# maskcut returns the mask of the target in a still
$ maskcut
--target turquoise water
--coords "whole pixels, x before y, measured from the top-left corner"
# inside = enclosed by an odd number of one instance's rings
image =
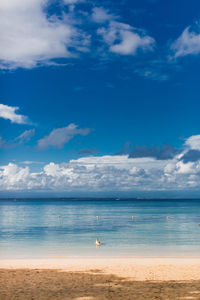
[[[119,202],[114,199],[98,199],[82,200],[64,199],[44,200],[40,199],[30,200],[0,200],[0,258],[25,258],[29,257],[42,258],[46,257],[51,258],[73,256],[80,256],[129,255],[133,256],[142,255],[152,256],[161,255],[199,255],[200,253],[200,219],[200,200],[147,200],[121,199]],[[96,248],[95,242],[97,236],[103,244],[100,248]],[[131,216],[135,216],[134,220]],[[168,220],[166,216],[170,217]]]

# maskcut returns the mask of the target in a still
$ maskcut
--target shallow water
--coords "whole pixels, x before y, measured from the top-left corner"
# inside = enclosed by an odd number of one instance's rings
[[[51,258],[73,256],[98,256],[145,255],[149,256],[164,255],[168,256],[172,255],[182,255],[199,256],[200,250],[200,216],[200,200],[149,200],[121,199],[119,202],[114,199],[87,199],[77,200],[67,199],[63,200],[59,199],[49,200],[36,199],[32,200],[18,200],[0,200],[0,258],[11,258],[44,257]],[[96,248],[95,242],[97,236],[103,244],[100,248]],[[165,218],[169,215],[169,219]]]

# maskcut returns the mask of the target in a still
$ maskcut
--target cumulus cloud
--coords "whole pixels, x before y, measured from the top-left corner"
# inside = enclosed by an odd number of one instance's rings
[[[16,67],[30,68],[34,67],[38,64],[48,64],[50,60],[58,58],[65,58],[75,56],[69,49],[72,48],[81,51],[85,51],[88,41],[88,37],[79,30],[76,27],[67,14],[63,13],[59,18],[55,15],[48,15],[48,8],[49,0],[1,0],[0,5],[0,68],[9,69],[18,68]],[[78,2],[70,0],[72,2]]]
[[[143,32],[138,30],[127,24],[115,21],[111,21],[107,27],[102,27],[97,30],[97,33],[103,38],[104,42],[108,45],[109,49],[109,51],[117,54],[126,55],[135,55],[139,49],[144,50],[142,51],[148,50],[152,50],[155,43],[154,39]]]
[[[200,135],[194,135],[192,136],[187,139],[186,138],[185,145],[186,146],[187,146],[191,149],[196,150],[200,150]]]
[[[17,114],[16,111],[19,110],[19,107],[14,107],[2,104],[0,104],[0,117],[6,119],[10,120],[12,123],[23,124],[28,124],[29,122],[27,117],[23,115]]]
[[[0,180],[3,186],[2,186],[4,190],[12,190],[12,189],[16,190],[20,190],[23,186],[25,187],[26,185],[26,189],[28,188],[27,184],[28,184],[27,180],[28,180],[30,172],[28,167],[22,168],[13,163],[9,163],[8,165],[0,167]]]
[[[200,28],[199,23],[193,31],[191,27],[188,27],[184,30],[180,36],[171,46],[171,48],[174,52],[174,54],[175,58],[193,54],[199,54],[200,52]]]
[[[181,159],[184,163],[191,162],[195,162],[199,160],[200,160],[200,151],[198,150],[190,150],[186,152],[181,158]]]
[[[15,164],[11,163],[5,166],[0,167],[0,191],[20,190],[43,191],[78,192],[82,191],[86,192],[111,191],[159,191],[182,190],[188,190],[198,188],[200,181],[200,162],[194,162],[185,163],[177,158],[166,160],[157,160],[154,158],[130,158],[126,155],[112,156],[100,156],[84,157],[64,163],[57,164],[53,162],[46,164],[38,173],[31,172],[29,167],[21,167]]]
[[[83,129],[78,127],[76,124],[71,123],[68,126],[61,128],[54,129],[48,136],[46,136],[38,141],[38,143],[37,148],[40,150],[44,150],[50,147],[61,148],[67,143],[76,135],[80,135],[85,136],[89,134],[90,133],[90,129],[86,128]]]
[[[181,152],[175,155],[170,147],[167,147],[163,150],[162,159],[157,159],[157,157],[149,157],[149,153],[147,157],[132,157],[125,155],[84,156],[80,158],[57,164],[58,163],[51,162],[45,165],[37,172],[32,172],[29,166],[23,167],[13,163],[9,163],[8,165],[0,166],[0,191],[13,191],[17,190],[26,191],[46,191],[75,192],[122,191],[170,191],[175,190],[180,191],[191,190],[200,191],[200,157],[197,157],[196,160],[184,160],[183,157],[193,151],[200,151],[189,148],[194,146],[191,140],[196,140],[194,135],[184,142],[188,145],[182,148]],[[73,123],[73,133],[71,137],[75,134],[88,134],[84,129],[79,129]],[[33,163],[28,161],[23,164],[30,165]],[[151,148],[150,155],[155,155]],[[77,130],[81,130],[81,133],[77,133]],[[145,151],[149,151],[149,149],[145,147]],[[55,145],[58,146],[57,142]]]
[[[181,160],[185,163],[192,162],[196,162],[200,160],[200,135],[194,135],[186,139],[184,145],[184,149],[180,156],[180,160]]]
[[[120,190],[138,189],[138,187],[144,183],[147,190],[149,189],[155,179],[156,173],[152,168],[157,166],[156,170],[163,164],[153,159],[135,159],[131,160],[126,156],[108,156],[96,157],[86,157],[75,160],[72,160],[67,163],[56,164],[52,162],[46,165],[37,173],[32,173],[28,167],[22,167],[11,163],[5,166],[0,167],[0,190],[47,190],[74,191],[81,191]]]

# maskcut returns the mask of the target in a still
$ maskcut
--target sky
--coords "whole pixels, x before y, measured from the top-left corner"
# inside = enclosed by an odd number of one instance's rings
[[[1,0],[0,6],[0,196],[33,195],[57,195],[70,196],[95,195],[185,197],[200,197],[200,100],[199,78],[200,60],[200,4],[198,0],[189,1],[185,0],[100,0]]]

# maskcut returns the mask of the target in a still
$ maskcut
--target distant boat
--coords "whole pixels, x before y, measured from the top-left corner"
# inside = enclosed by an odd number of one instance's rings
[[[119,199],[121,198],[116,198],[117,201],[121,200]]]

